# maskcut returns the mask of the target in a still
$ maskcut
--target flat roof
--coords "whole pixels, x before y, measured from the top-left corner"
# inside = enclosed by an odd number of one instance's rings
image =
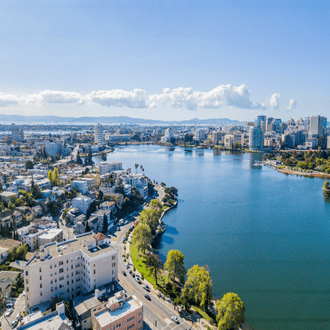
[[[56,236],[60,233],[63,232],[63,229],[53,228],[51,229],[38,237],[41,239],[50,239]]]
[[[138,305],[136,301],[132,298],[130,299],[125,301],[125,302],[122,307],[119,308],[114,311],[111,311],[108,309],[104,311],[99,313],[95,313],[95,317],[96,319],[99,323],[102,328],[109,324],[126,316],[138,309],[142,307],[142,304]]]
[[[108,244],[105,244],[100,246],[96,245],[93,249],[87,249],[87,247],[82,245],[83,241],[88,242],[97,242],[93,237],[95,235],[94,232],[90,232],[78,236],[77,238],[72,240],[59,243],[55,242],[48,245],[46,244],[44,248],[48,250],[50,255],[54,258],[62,255],[64,256],[80,250],[87,254],[88,256],[92,258],[96,256],[110,252],[117,251],[113,247]],[[39,258],[34,257],[28,264],[29,265],[42,262]]]

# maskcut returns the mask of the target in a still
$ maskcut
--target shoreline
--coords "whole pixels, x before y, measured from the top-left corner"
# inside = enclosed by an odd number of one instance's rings
[[[275,167],[271,165],[265,164],[265,165],[274,169],[278,171],[279,172],[286,174],[298,175],[300,176],[313,177],[322,179],[326,179],[329,178],[330,180],[330,174],[322,173],[323,172],[314,173],[310,173],[295,171],[287,169],[279,168]]]

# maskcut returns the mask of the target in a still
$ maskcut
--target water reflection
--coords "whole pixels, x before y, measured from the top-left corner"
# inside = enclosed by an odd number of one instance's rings
[[[213,150],[213,156],[220,156],[221,154],[221,150],[217,148],[216,148],[214,149]]]
[[[204,155],[204,150],[202,149],[196,149],[195,153],[196,157],[203,157]]]

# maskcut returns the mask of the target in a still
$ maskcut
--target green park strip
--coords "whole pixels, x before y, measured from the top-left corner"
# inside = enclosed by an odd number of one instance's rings
[[[213,315],[213,318],[211,313],[209,313],[209,314],[205,312],[205,311],[200,308],[196,306],[192,306],[192,310],[193,309],[199,314],[200,314],[201,317],[212,324],[213,321],[215,321],[215,317]]]
[[[133,241],[130,245],[130,255],[133,263],[138,272],[142,275],[142,273],[144,277],[150,284],[154,285],[156,284],[155,279],[151,276],[153,275],[149,275],[148,276],[149,272],[146,268],[146,258],[139,254],[139,253],[136,247],[136,242],[134,245]]]

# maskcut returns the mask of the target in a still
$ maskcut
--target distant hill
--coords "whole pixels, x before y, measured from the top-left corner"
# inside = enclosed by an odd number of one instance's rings
[[[32,116],[12,115],[8,115],[2,114],[0,117],[0,122],[27,122],[32,123],[59,124],[64,123],[79,124],[83,123],[90,124],[98,123],[107,124],[125,124],[156,125],[225,125],[229,125],[233,124],[240,125],[244,123],[236,120],[232,120],[227,118],[220,118],[200,119],[196,118],[188,120],[176,121],[168,121],[148,119],[134,118],[123,116],[113,116],[109,117],[105,116],[97,117],[70,117],[48,116]]]

